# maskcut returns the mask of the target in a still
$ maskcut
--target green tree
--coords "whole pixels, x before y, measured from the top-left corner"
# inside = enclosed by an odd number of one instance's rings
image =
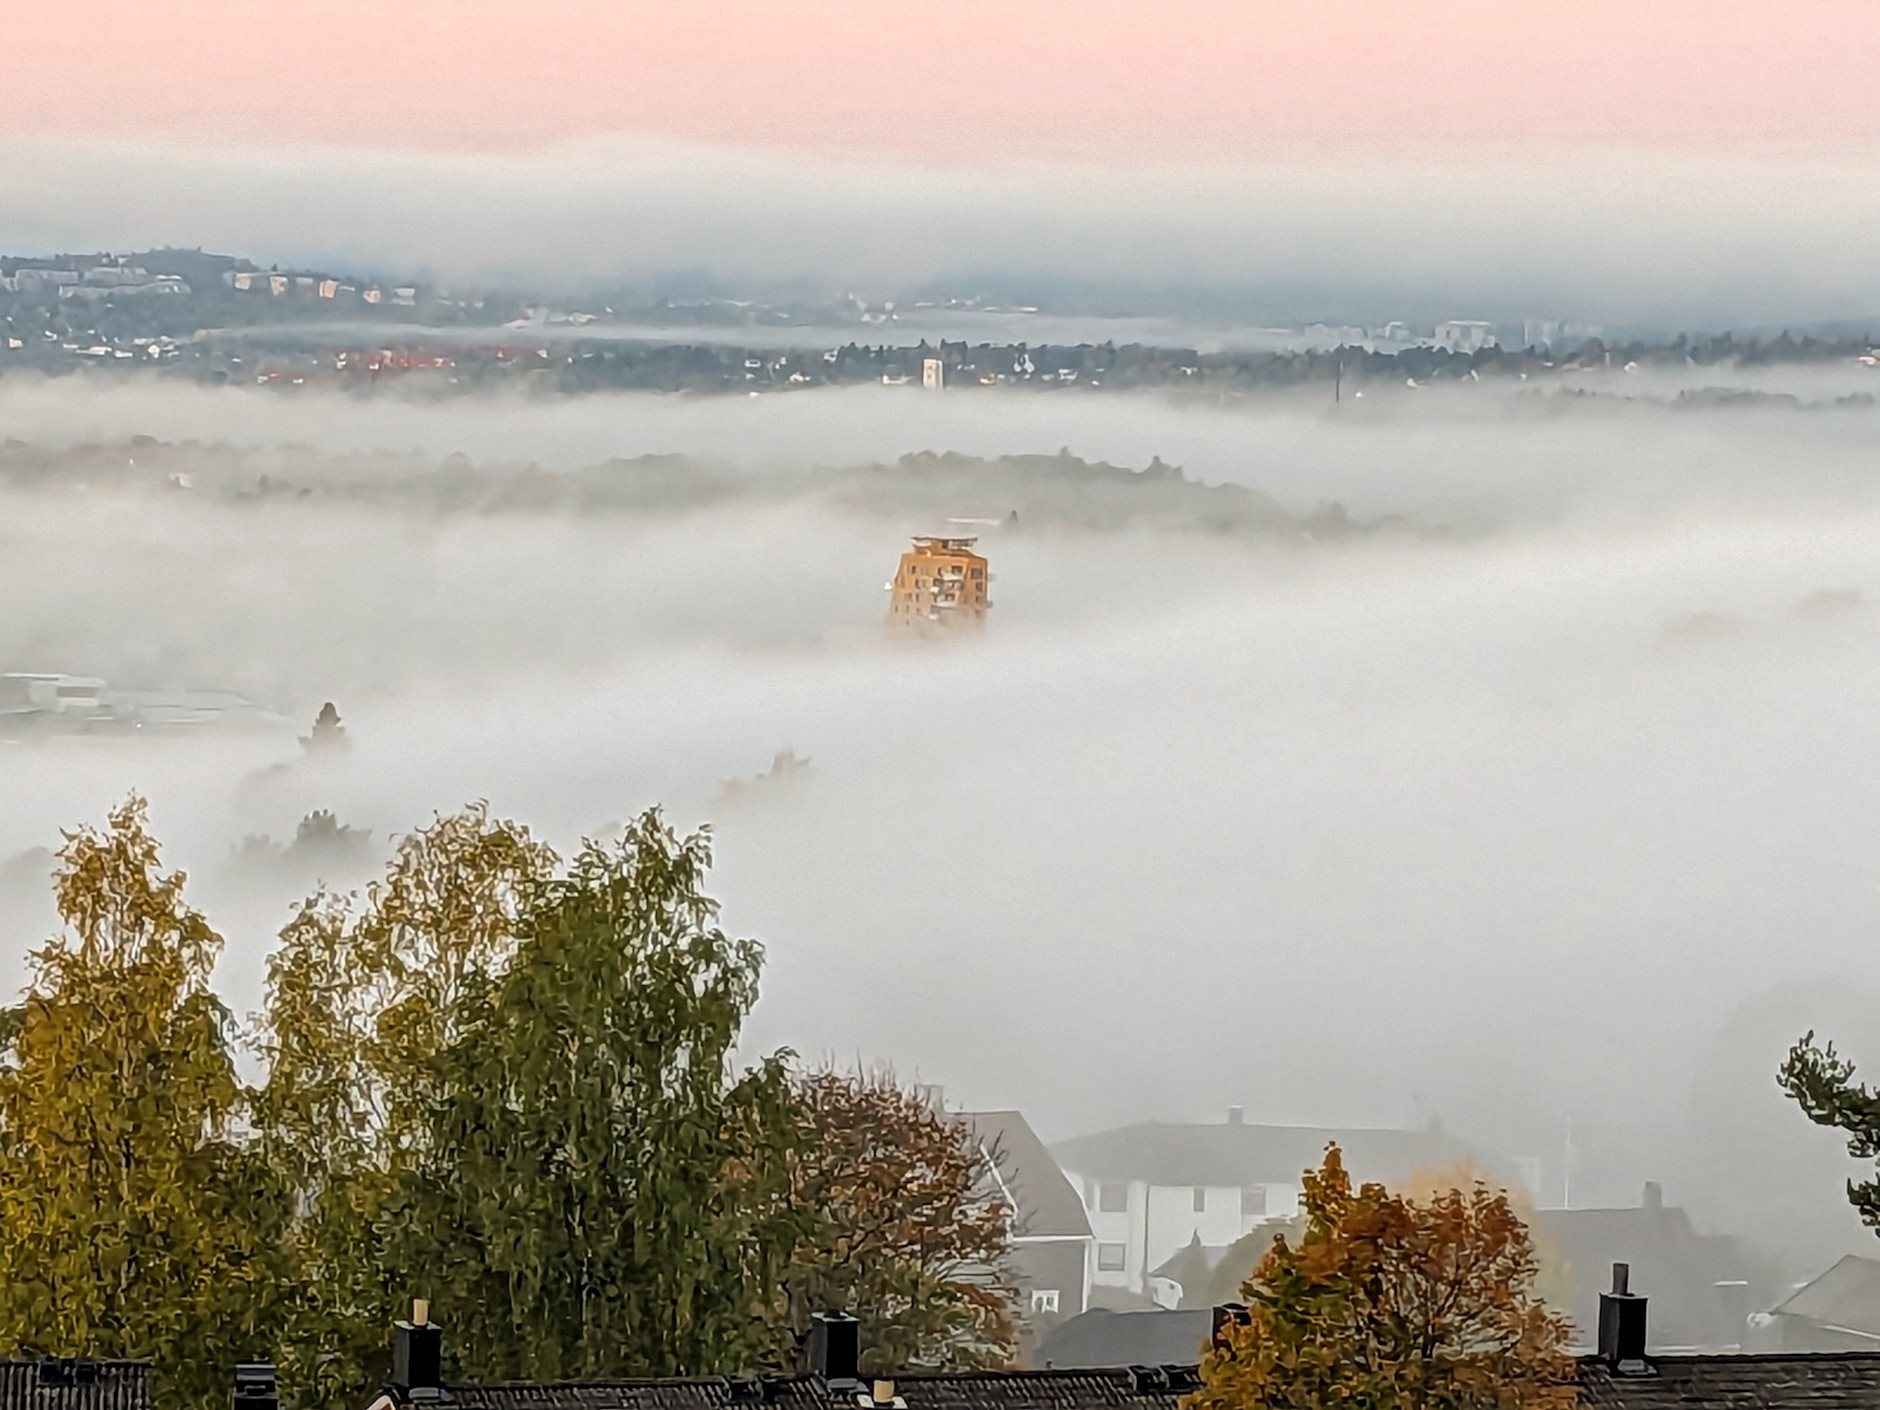
[[[1335,1145],[1320,1168],[1303,1179],[1305,1231],[1296,1243],[1279,1238],[1242,1290],[1250,1312],[1244,1323],[1230,1324],[1202,1362],[1202,1387],[1186,1402],[1190,1410],[1251,1410],[1255,1406],[1316,1410],[1335,1404],[1426,1410],[1568,1410],[1576,1401],[1566,1324],[1534,1294],[1535,1258],[1524,1227],[1505,1196],[1480,1184],[1415,1202],[1369,1183],[1354,1191]]]
[[[772,1360],[787,1367],[797,1361],[814,1312],[839,1309],[859,1318],[865,1368],[890,1373],[898,1367],[976,1368],[1009,1364],[1016,1346],[1015,1289],[1009,1259],[1013,1216],[971,1131],[886,1075],[818,1071],[796,1077],[791,1097],[799,1129],[790,1160],[790,1200],[810,1221],[779,1277],[772,1311]]]
[[[208,984],[222,940],[184,899],[184,874],[164,871],[141,799],[132,798],[112,813],[104,830],[71,832],[59,854],[54,887],[64,932],[33,953],[25,1001],[0,1023],[0,1356],[28,1352],[151,1359],[158,1366],[160,1404],[201,1404],[222,1392],[231,1364],[269,1349],[269,1309],[286,1271],[276,1254],[282,1216],[251,1149],[234,1138],[247,1110],[233,1062],[229,1018]]]
[[[756,992],[762,952],[756,942],[727,937],[703,888],[711,854],[704,834],[678,838],[654,810],[637,819],[615,844],[587,843],[564,872],[531,888],[519,919],[518,946],[506,969],[465,990],[456,1034],[434,1063],[437,1086],[394,1253],[394,1266],[431,1271],[434,1307],[450,1323],[457,1362],[473,1376],[547,1378],[722,1372],[753,1365],[765,1346],[764,1303],[805,1222],[791,1204],[787,1161],[797,1130],[782,1053],[738,1072],[732,1054]]]
[[[398,1263],[401,1235],[441,1101],[444,1053],[461,1038],[467,1001],[482,996],[513,955],[526,897],[553,874],[555,854],[514,823],[492,819],[480,803],[399,839],[383,877],[358,898],[319,893],[297,908],[270,960],[266,1008],[258,1044],[269,1074],[256,1102],[261,1151],[280,1184],[293,1193],[297,1217],[289,1240],[298,1280],[280,1360],[302,1406],[344,1407],[383,1376],[387,1324],[410,1297],[429,1290],[411,1285],[420,1267]]]
[[[1880,1100],[1866,1083],[1856,1082],[1856,1065],[1839,1054],[1832,1042],[1818,1044],[1812,1030],[1793,1046],[1777,1077],[1780,1087],[1797,1102],[1811,1122],[1843,1131],[1850,1156],[1880,1164]],[[1880,1168],[1864,1180],[1846,1182],[1846,1196],[1868,1226],[1880,1229]]]

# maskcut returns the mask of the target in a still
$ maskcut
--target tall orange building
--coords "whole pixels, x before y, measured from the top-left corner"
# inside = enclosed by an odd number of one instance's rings
[[[986,558],[974,551],[975,538],[915,537],[912,548],[902,555],[896,577],[886,586],[890,596],[888,620],[891,625],[910,627],[951,627],[957,625],[982,625],[991,604],[989,589],[991,578]]]

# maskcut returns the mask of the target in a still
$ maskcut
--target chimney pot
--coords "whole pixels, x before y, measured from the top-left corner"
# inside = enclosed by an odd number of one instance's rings
[[[872,1398],[875,1405],[880,1406],[893,1406],[895,1399],[895,1384],[892,1380],[882,1379],[876,1379],[872,1386]]]
[[[1245,1111],[1243,1106],[1233,1105],[1227,1108],[1227,1123],[1233,1125],[1244,1125]]]
[[[1642,1207],[1651,1210],[1658,1210],[1663,1208],[1663,1189],[1660,1183],[1653,1181],[1647,1181],[1643,1187]]]
[[[423,1327],[428,1324],[429,1302],[425,1299],[414,1299],[411,1320],[414,1326]]]
[[[810,1332],[810,1366],[812,1373],[828,1387],[853,1390],[859,1387],[859,1322],[852,1316],[837,1311],[813,1314]]]

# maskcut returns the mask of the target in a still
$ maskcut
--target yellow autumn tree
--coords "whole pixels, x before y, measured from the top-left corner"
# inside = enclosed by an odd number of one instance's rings
[[[284,1277],[277,1252],[283,1208],[238,1132],[248,1108],[234,1065],[230,1020],[208,984],[221,939],[183,897],[183,873],[164,870],[140,800],[133,798],[112,813],[106,828],[68,834],[54,878],[64,931],[32,954],[24,1002],[0,1016],[0,1357],[37,1353],[150,1359],[157,1364],[160,1407],[202,1405],[225,1393],[229,1366],[271,1347],[270,1311]]]
[[[1473,1160],[1466,1157],[1440,1170],[1416,1170],[1405,1183],[1404,1193],[1414,1200],[1425,1200],[1452,1190],[1468,1191],[1480,1186],[1505,1194],[1512,1210],[1528,1229],[1536,1264],[1534,1290],[1550,1307],[1564,1315],[1570,1314],[1574,1298],[1573,1272],[1564,1257],[1535,1226],[1535,1205],[1526,1192],[1509,1188],[1504,1180],[1481,1169]]]
[[[1479,1184],[1415,1200],[1370,1183],[1354,1190],[1335,1145],[1303,1180],[1304,1233],[1293,1243],[1280,1235],[1242,1289],[1248,1317],[1227,1327],[1202,1364],[1202,1387],[1187,1402],[1188,1410],[1320,1410],[1327,1405],[1348,1404],[1383,1410],[1569,1410],[1575,1398],[1567,1325],[1535,1293],[1536,1259],[1527,1231],[1504,1194]]]

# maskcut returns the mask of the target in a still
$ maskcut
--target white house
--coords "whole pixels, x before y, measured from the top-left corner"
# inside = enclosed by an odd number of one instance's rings
[[[1240,1108],[1231,1108],[1225,1123],[1144,1123],[1067,1141],[1051,1149],[1072,1186],[1083,1196],[1094,1239],[1093,1284],[1169,1301],[1180,1294],[1157,1284],[1156,1270],[1195,1241],[1215,1255],[1267,1221],[1289,1218],[1298,1212],[1302,1172],[1320,1165],[1326,1145],[1337,1142],[1354,1179],[1400,1182],[1419,1170],[1451,1169],[1470,1154],[1465,1146],[1437,1130],[1340,1130],[1246,1124]]]
[[[1092,1277],[1091,1230],[1079,1191],[1066,1179],[1024,1117],[1016,1110],[957,1113],[956,1118],[967,1125],[985,1158],[995,1188],[1013,1212],[1012,1260],[1027,1321],[1034,1327],[1047,1327],[1087,1310]]]

